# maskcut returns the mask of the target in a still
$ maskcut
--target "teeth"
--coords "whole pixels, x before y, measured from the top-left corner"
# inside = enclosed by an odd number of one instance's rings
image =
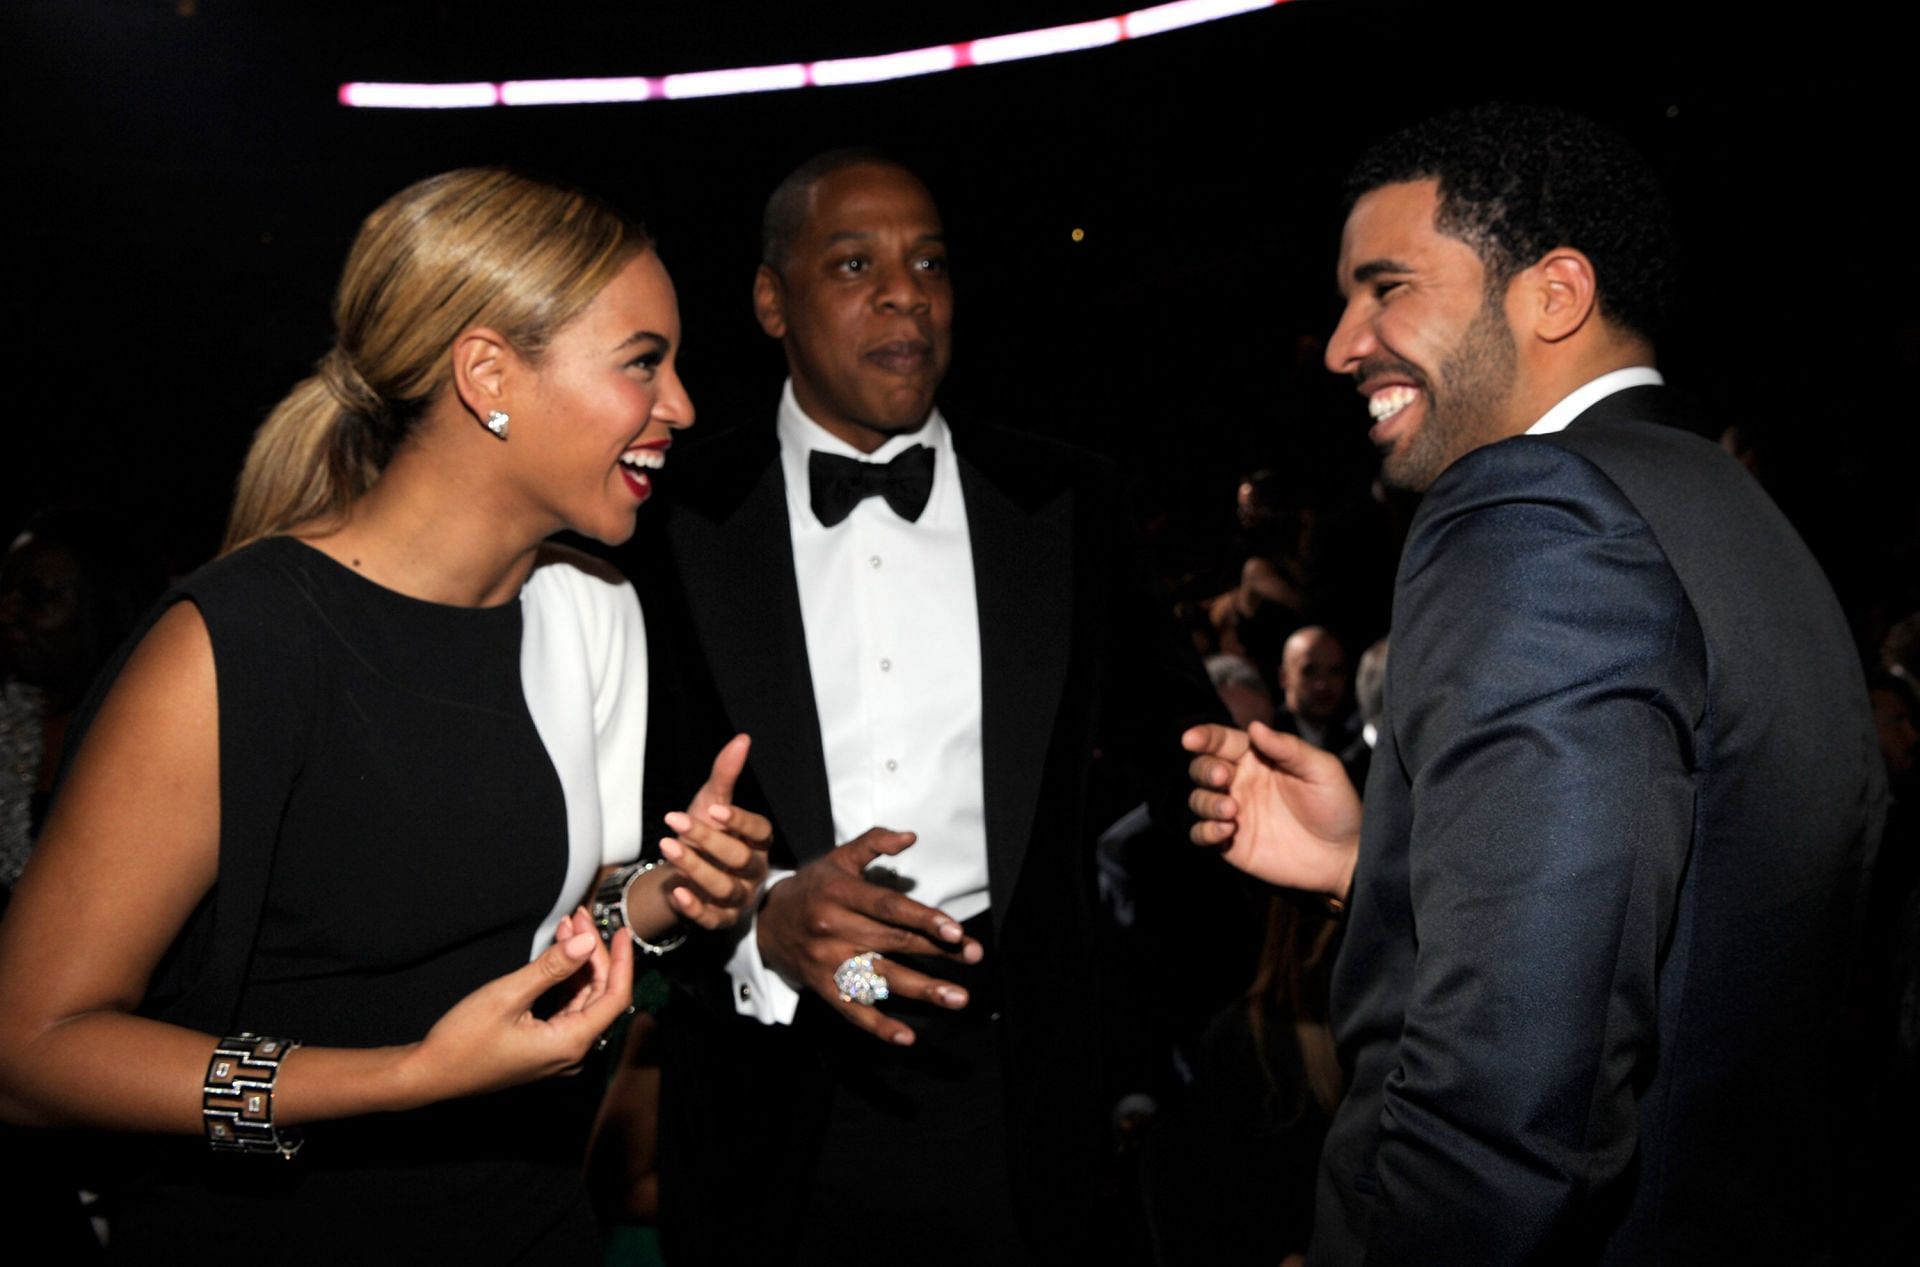
[[[640,470],[656,470],[665,467],[666,455],[658,450],[644,449],[637,449],[624,452],[619,459],[622,464]]]
[[[1418,395],[1417,389],[1403,384],[1384,388],[1369,397],[1368,408],[1372,420],[1379,421],[1392,417],[1414,401]]]

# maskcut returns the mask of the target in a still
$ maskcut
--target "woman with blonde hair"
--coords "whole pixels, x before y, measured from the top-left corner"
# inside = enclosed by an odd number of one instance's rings
[[[543,544],[558,529],[623,542],[677,431],[695,416],[675,369],[680,327],[672,284],[642,229],[589,197],[501,170],[468,170],[420,181],[373,212],[356,238],[335,300],[336,346],[264,423],[244,469],[225,554],[172,592],[91,714],[0,935],[0,1114],[29,1126],[99,1129],[97,1159],[122,1173],[111,1217],[115,1255],[161,1261],[401,1259],[541,1263],[599,1249],[578,1174],[585,1131],[569,1130],[583,1080],[563,1081],[628,1005],[635,943],[658,953],[679,923],[730,924],[765,875],[766,820],[729,805],[747,740],[727,744],[687,814],[670,815],[661,864],[608,870],[638,854],[645,639],[632,589],[594,563]]]

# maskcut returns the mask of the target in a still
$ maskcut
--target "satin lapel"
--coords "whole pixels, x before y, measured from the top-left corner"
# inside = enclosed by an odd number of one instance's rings
[[[800,863],[827,852],[835,845],[826,772],[794,567],[781,467],[776,454],[754,475],[743,499],[708,499],[678,508],[669,529],[695,629],[732,724],[753,737],[750,768],[769,803],[769,811]]]
[[[1050,489],[1016,491],[1018,475],[998,462],[975,461],[976,450],[970,445],[957,453],[973,558],[981,647],[982,732],[986,828],[992,907],[996,929],[1007,913],[1031,833],[1069,659],[1073,587],[1073,492],[1064,482]]]

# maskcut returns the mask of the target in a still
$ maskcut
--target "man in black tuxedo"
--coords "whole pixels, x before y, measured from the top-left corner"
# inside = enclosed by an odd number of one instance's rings
[[[1092,865],[1088,780],[1096,749],[1183,814],[1183,727],[1221,715],[1197,661],[1139,573],[1115,470],[1087,453],[984,424],[949,424],[934,401],[948,362],[952,303],[942,222],[914,174],[872,153],[837,152],[806,163],[770,199],[754,296],[760,325],[784,347],[790,378],[773,425],[738,429],[673,460],[676,475],[629,558],[649,614],[655,687],[647,782],[662,807],[684,800],[694,744],[742,729],[755,741],[743,793],[775,822],[775,867],[761,911],[725,961],[687,973],[664,1024],[660,1196],[667,1254],[682,1262],[1017,1262],[1055,1259],[1081,1234],[1106,1128],[1097,1072]]]
[[[1438,119],[1390,140],[1360,165],[1338,264],[1345,309],[1326,356],[1367,397],[1388,480],[1425,493],[1399,567],[1383,721],[1362,810],[1334,762],[1288,736],[1205,727],[1192,733],[1195,837],[1255,874],[1346,900],[1350,919],[1333,984],[1334,1025],[1351,1086],[1326,1145],[1311,1263],[1822,1261],[1833,1242],[1835,1152],[1846,1080],[1838,1068],[1840,1006],[1883,798],[1859,668],[1838,606],[1812,557],[1754,480],[1688,426],[1693,417],[1651,366],[1670,268],[1660,192],[1637,156],[1591,124],[1552,111],[1487,106]]]

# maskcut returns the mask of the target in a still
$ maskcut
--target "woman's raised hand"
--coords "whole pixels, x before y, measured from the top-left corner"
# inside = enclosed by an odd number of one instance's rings
[[[666,815],[666,823],[676,834],[660,842],[662,855],[671,866],[663,881],[670,904],[682,918],[709,930],[732,925],[752,907],[767,873],[772,830],[767,818],[732,804],[735,785],[746,761],[751,740],[744,734],[736,736],[716,754],[708,781],[696,793],[687,811]]]

